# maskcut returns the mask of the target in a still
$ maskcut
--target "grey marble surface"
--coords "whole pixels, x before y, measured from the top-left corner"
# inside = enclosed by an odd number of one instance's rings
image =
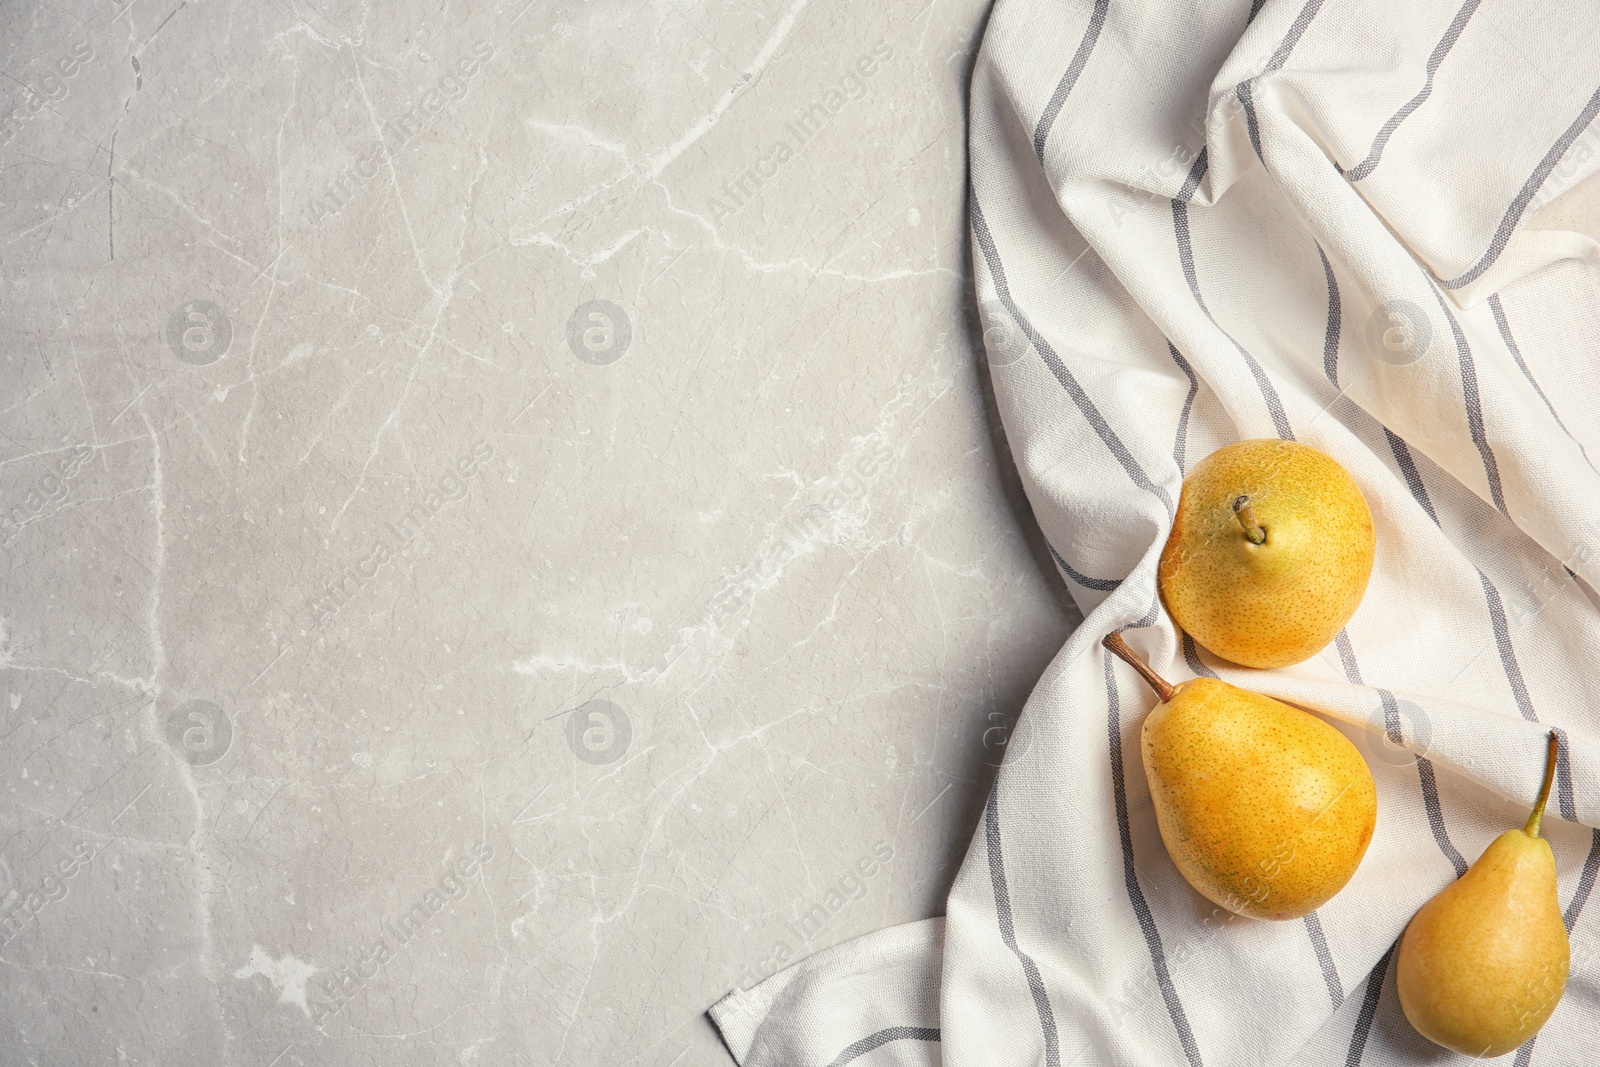
[[[730,1063],[703,1011],[713,1000],[799,956],[880,927],[938,914],[1023,698],[1077,619],[1032,527],[976,353],[963,213],[965,87],[986,7],[975,0],[883,7],[820,0],[536,4],[17,0],[0,8],[0,508],[0,895],[0,1063],[8,1065],[673,1065]]]

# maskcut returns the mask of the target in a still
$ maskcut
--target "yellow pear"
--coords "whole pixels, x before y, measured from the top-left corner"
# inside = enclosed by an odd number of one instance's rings
[[[1558,739],[1550,734],[1546,773],[1527,826],[1502,833],[1459,879],[1433,897],[1414,915],[1401,940],[1396,972],[1399,997],[1405,1015],[1418,1032],[1438,1045],[1472,1057],[1498,1057],[1520,1047],[1546,1023],[1562,997],[1569,972],[1571,950],[1558,899],[1556,863],[1549,843],[1538,835],[1556,765]]]
[[[1334,896],[1354,875],[1374,834],[1378,797],[1368,765],[1348,738],[1313,714],[1216,679],[1201,677],[1170,686],[1114,632],[1103,640],[1105,646],[1136,669],[1162,701],[1147,715],[1140,734],[1143,761],[1162,840],[1180,873],[1204,897],[1240,915],[1278,920],[1302,917]]]
[[[1198,464],[1184,481],[1171,533],[1160,558],[1158,574],[1162,598],[1177,625],[1214,654],[1241,665],[1262,668],[1286,666],[1306,660],[1326,646],[1353,615],[1366,589],[1374,560],[1375,542],[1372,516],[1356,483],[1336,461],[1318,450],[1294,441],[1245,440],[1217,450]]]

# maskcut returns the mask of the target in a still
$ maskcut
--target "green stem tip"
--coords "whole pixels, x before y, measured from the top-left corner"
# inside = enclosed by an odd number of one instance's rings
[[[1233,501],[1232,508],[1245,534],[1247,540],[1254,545],[1261,545],[1265,543],[1267,536],[1266,530],[1255,518],[1251,508],[1249,495],[1241,495]]]
[[[1541,788],[1530,816],[1524,828],[1524,833],[1533,838],[1538,838],[1542,818],[1549,798],[1556,769],[1559,747],[1559,736],[1552,730],[1549,735],[1547,753],[1547,764]]]

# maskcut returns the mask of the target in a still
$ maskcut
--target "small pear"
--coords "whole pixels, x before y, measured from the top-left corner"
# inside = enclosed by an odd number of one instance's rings
[[[1329,643],[1355,612],[1367,586],[1375,556],[1374,525],[1367,504],[1353,479],[1333,458],[1296,441],[1244,440],[1216,451],[1197,464],[1184,481],[1172,529],[1159,561],[1158,578],[1162,597],[1173,620],[1207,650],[1234,663],[1257,668],[1283,667],[1309,659]]]
[[[1313,714],[1217,679],[1201,677],[1170,686],[1114,632],[1102,643],[1140,673],[1162,701],[1146,716],[1141,733],[1141,750],[1160,834],[1179,872],[1204,897],[1240,915],[1277,920],[1300,918],[1332,898],[1354,875],[1374,834],[1378,797],[1369,767],[1348,738]]]
[[[1557,894],[1556,863],[1549,843],[1538,835],[1556,767],[1559,740],[1553,731],[1549,739],[1546,773],[1527,826],[1502,833],[1458,880],[1438,893],[1412,918],[1401,940],[1396,973],[1399,998],[1406,1017],[1418,1032],[1440,1046],[1473,1057],[1499,1057],[1521,1046],[1546,1023],[1563,995],[1570,967],[1570,946]]]

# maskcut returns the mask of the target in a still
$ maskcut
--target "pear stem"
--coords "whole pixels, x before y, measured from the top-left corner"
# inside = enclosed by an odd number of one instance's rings
[[[1170,701],[1176,690],[1158,674],[1129,646],[1118,632],[1112,632],[1104,638],[1102,644],[1114,654],[1127,663],[1149,684],[1163,703]]]
[[[1261,545],[1265,543],[1267,535],[1264,527],[1255,519],[1250,504],[1250,498],[1246,495],[1241,495],[1234,500],[1232,506],[1248,541],[1255,545]]]
[[[1549,735],[1547,754],[1547,764],[1541,788],[1530,816],[1524,828],[1524,833],[1533,838],[1539,838],[1540,824],[1548,802],[1556,769],[1559,746],[1558,734],[1552,730]]]

